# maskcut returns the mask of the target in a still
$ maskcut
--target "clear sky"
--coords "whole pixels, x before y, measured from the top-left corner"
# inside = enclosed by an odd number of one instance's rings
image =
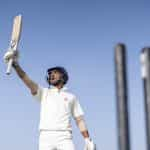
[[[145,150],[144,108],[142,83],[140,73],[140,68],[139,55],[142,48],[150,45],[150,10],[150,2],[147,0],[128,0],[124,1],[118,0],[96,0],[31,0],[26,0],[22,1],[16,0],[1,0],[0,3],[0,67],[0,89],[1,93],[0,100],[0,149],[3,150],[36,150],[38,147],[38,129],[40,106],[32,97],[29,91],[24,85],[14,72],[9,76],[5,75],[6,66],[3,62],[2,58],[8,46],[12,27],[12,21],[14,16],[20,13],[23,15],[23,26],[22,35],[19,47],[20,51],[20,63],[22,67],[32,79],[43,86],[47,86],[45,80],[45,73],[47,68],[59,65],[63,66],[68,70],[70,77],[69,82],[67,86],[77,95],[82,106],[85,112],[85,116],[91,137],[97,145],[99,150],[117,150],[116,119],[116,104],[114,78],[114,47],[118,42],[122,42],[126,44],[128,49],[128,71],[130,101],[129,103],[132,150]],[[73,127],[74,141],[78,150],[83,150],[84,141],[73,121]]]

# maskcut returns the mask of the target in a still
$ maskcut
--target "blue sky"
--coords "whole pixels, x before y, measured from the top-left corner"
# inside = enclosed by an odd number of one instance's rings
[[[8,150],[11,149],[15,150],[19,149],[26,150],[26,149],[33,150],[37,149],[38,145],[38,127],[40,106],[32,97],[28,90],[14,72],[9,76],[5,75],[6,66],[3,62],[2,58],[8,46],[10,38],[13,17],[19,13],[23,14],[23,27],[21,39],[19,46],[20,52],[20,63],[22,67],[32,79],[43,86],[47,86],[45,80],[45,73],[47,68],[59,65],[63,66],[68,70],[70,77],[68,85],[69,89],[77,95],[84,110],[86,119],[90,134],[99,149],[106,150],[117,150],[116,119],[116,115],[114,75],[114,47],[119,41],[127,44],[128,54],[129,103],[131,136],[131,143],[132,150],[145,150],[145,134],[143,93],[142,84],[140,73],[140,68],[139,55],[142,48],[150,45],[150,22],[149,18],[150,14],[149,8],[150,2],[145,0],[120,1],[118,0],[111,1],[105,0],[78,0],[74,1],[70,0],[30,0],[23,1],[15,0],[11,1],[7,0],[1,0],[0,9],[0,59],[0,88],[1,92],[0,119],[0,149]],[[84,141],[73,121],[74,141],[78,150],[83,150]]]

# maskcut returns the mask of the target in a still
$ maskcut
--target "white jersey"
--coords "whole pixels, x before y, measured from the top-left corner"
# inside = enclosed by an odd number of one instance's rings
[[[39,129],[42,130],[48,130],[57,131],[61,130],[63,131],[72,130],[71,123],[71,116],[74,118],[78,117],[83,115],[83,111],[75,95],[69,93],[65,87],[61,89],[60,90],[54,87],[50,88],[43,88],[39,86],[37,94],[33,96],[36,98],[40,101],[41,105],[40,118],[40,122]]]

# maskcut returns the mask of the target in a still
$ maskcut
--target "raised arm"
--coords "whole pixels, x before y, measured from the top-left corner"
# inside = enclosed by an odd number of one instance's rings
[[[20,78],[30,90],[33,95],[36,95],[38,91],[38,85],[29,78],[28,76],[23,70],[20,66],[18,62],[19,56],[19,51],[15,50],[17,51],[10,50],[6,52],[4,56],[4,61],[7,65],[10,59],[13,59],[13,63],[12,65],[15,70]]]
[[[20,66],[18,62],[14,62],[13,65],[13,67],[20,78],[30,90],[32,94],[32,95],[36,95],[37,94],[38,86],[35,82],[30,79],[29,77]]]

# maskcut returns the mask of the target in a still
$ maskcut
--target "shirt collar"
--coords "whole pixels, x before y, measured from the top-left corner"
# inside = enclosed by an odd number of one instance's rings
[[[66,87],[62,87],[64,88],[59,89],[54,86],[50,86],[52,87],[50,89],[54,91],[67,91],[69,89]]]

